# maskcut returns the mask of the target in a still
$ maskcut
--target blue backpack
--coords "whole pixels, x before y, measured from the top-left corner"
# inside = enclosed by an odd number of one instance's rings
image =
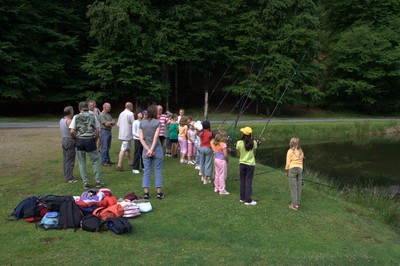
[[[38,201],[38,198],[35,196],[25,198],[22,202],[20,202],[11,215],[15,216],[18,219],[33,217],[35,213],[35,207]],[[39,215],[39,211],[37,211],[37,215]]]
[[[50,229],[59,229],[59,213],[57,212],[47,212],[40,222],[39,226],[47,230]]]

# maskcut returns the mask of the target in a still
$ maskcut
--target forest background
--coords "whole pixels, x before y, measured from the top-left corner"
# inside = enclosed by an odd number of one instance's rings
[[[282,108],[293,106],[378,114],[398,114],[400,104],[400,0],[332,0],[328,1],[306,0],[222,0],[218,1],[204,0],[189,1],[165,0],[123,0],[101,1],[77,0],[2,0],[0,4],[0,100],[3,114],[22,111],[25,105],[31,111],[45,111],[56,106],[59,113],[61,103],[74,105],[81,100],[90,99],[113,102],[134,101],[137,107],[156,101],[167,107],[203,106],[205,90],[209,92],[210,104],[218,105],[222,99],[234,103],[244,95],[249,98],[250,109],[255,112],[269,113],[284,92]]]

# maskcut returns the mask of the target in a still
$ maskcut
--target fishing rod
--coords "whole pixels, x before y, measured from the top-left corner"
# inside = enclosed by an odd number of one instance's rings
[[[286,83],[285,88],[273,110],[266,124],[261,132],[259,136],[259,140],[260,139],[269,123],[274,115],[276,110],[287,90],[289,86],[289,85],[295,76],[296,76],[297,72],[303,61],[311,46],[311,44],[310,44],[307,49],[305,53],[303,55],[300,62],[299,63],[296,68],[293,72],[290,78]]]

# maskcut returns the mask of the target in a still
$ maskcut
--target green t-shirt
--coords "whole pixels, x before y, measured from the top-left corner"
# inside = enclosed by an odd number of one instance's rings
[[[255,166],[255,160],[254,151],[257,147],[257,143],[255,140],[254,143],[253,150],[247,151],[246,151],[243,140],[239,140],[236,145],[236,148],[240,153],[239,163],[248,165]]]
[[[178,138],[178,130],[179,124],[170,124],[170,139],[173,140],[177,140]]]

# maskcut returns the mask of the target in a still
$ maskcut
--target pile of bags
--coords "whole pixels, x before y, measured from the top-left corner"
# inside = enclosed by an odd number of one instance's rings
[[[99,190],[89,190],[84,192],[79,196],[61,196],[49,195],[37,197],[38,196],[32,196],[25,199],[16,207],[11,215],[18,219],[23,219],[28,222],[35,222],[36,227],[40,227],[46,229],[62,229],[73,228],[76,230],[80,228],[86,231],[93,232],[100,232],[108,229],[117,234],[130,233],[133,227],[127,218],[139,217],[142,213],[151,211],[152,207],[151,203],[136,196],[134,192],[126,194],[123,199],[117,200],[113,195],[110,189],[104,188]]]

